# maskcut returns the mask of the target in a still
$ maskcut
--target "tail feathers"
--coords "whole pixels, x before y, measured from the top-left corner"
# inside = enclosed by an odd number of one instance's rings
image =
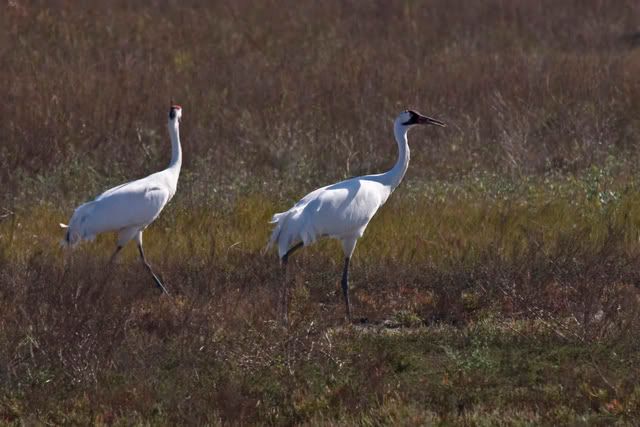
[[[74,247],[83,240],[92,240],[95,236],[94,230],[92,230],[87,228],[91,221],[91,216],[95,208],[95,202],[89,202],[81,205],[75,210],[68,224],[60,223],[59,225],[61,228],[66,230],[65,236],[61,242],[61,246],[70,247]]]
[[[96,235],[90,235],[86,236],[79,233],[79,231],[71,227],[66,227],[65,237],[60,241],[60,247],[74,247],[78,244],[83,240],[87,240],[89,241],[94,239]]]
[[[272,218],[268,223],[276,224],[273,230],[267,245],[263,248],[262,253],[263,255],[267,253],[277,242],[283,227],[286,222],[287,217],[289,212],[278,213],[274,214]]]
[[[285,212],[279,213],[274,214],[272,218],[269,222],[270,223],[279,223],[281,220],[281,218],[286,217],[289,213],[289,211]]]
[[[307,230],[305,223],[300,217],[300,210],[295,207],[286,212],[275,214],[270,222],[276,224],[273,230],[269,241],[263,250],[263,254],[270,250],[272,246],[277,246],[279,258],[281,258],[285,255],[292,245],[301,242],[307,246],[315,241],[317,233],[313,230]]]

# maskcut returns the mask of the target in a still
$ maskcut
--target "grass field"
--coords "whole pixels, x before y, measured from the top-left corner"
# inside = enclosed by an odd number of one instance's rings
[[[526,2],[491,0],[264,2],[45,2],[8,0],[0,18],[0,154],[0,424],[421,425],[635,425],[640,415],[640,176],[636,167],[640,158],[640,5],[635,1],[574,0]],[[409,107],[447,122],[447,129],[416,129],[409,134],[413,157],[405,180],[374,219],[355,252],[351,277],[355,323],[346,325],[340,290],[341,251],[335,241],[322,241],[292,257],[290,324],[286,329],[277,321],[277,299],[283,277],[275,253],[262,254],[270,229],[268,219],[314,188],[346,177],[386,170],[396,161],[391,119]],[[59,222],[67,222],[75,207],[109,187],[166,167],[171,152],[165,125],[170,98],[184,107],[181,133],[185,158],[176,197],[144,235],[147,255],[173,295],[160,297],[131,244],[112,268],[106,268],[115,238],[106,234],[68,254],[61,249]]]

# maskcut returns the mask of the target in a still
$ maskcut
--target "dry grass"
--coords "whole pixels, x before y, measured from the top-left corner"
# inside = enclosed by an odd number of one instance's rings
[[[617,2],[615,7],[600,1],[527,2],[495,1],[474,2],[434,0],[408,3],[308,2],[291,7],[287,2],[192,4],[166,2],[159,6],[118,4],[81,6],[62,3],[52,7],[12,0],[0,23],[5,30],[0,41],[3,108],[2,141],[8,141],[0,155],[4,182],[18,183],[25,174],[46,176],[52,165],[74,161],[102,176],[144,174],[166,157],[164,123],[165,107],[171,97],[185,106],[184,132],[187,171],[199,174],[208,185],[284,178],[297,192],[313,183],[387,166],[395,148],[391,142],[390,119],[407,105],[442,118],[451,124],[449,131],[415,135],[412,177],[450,177],[477,170],[519,173],[553,171],[574,172],[604,161],[609,154],[636,157],[634,144],[640,108],[637,79],[640,57],[632,43],[640,10],[633,0]],[[60,190],[65,196],[78,190],[72,184]]]
[[[632,424],[640,415],[638,331],[640,324],[640,178],[635,171],[640,111],[638,22],[640,8],[634,1],[543,1],[539,2],[436,0],[417,2],[177,2],[46,3],[10,0],[0,16],[0,97],[0,303],[0,419],[4,423],[369,425],[464,424]],[[388,168],[396,154],[390,130],[392,116],[408,105],[448,122],[446,131],[418,130],[411,134],[413,160],[406,180],[375,219],[356,250],[352,278],[356,314],[368,323],[344,326],[338,285],[340,265],[335,242],[323,242],[294,256],[291,326],[285,330],[274,321],[281,278],[275,255],[261,255],[269,230],[267,219],[312,188],[344,177]],[[186,157],[176,198],[145,235],[148,256],[172,290],[173,298],[159,297],[130,247],[113,269],[104,269],[114,242],[106,235],[66,257],[56,244],[62,235],[56,225],[67,220],[74,206],[116,183],[155,171],[169,159],[164,123],[169,98],[183,105],[182,137]]]

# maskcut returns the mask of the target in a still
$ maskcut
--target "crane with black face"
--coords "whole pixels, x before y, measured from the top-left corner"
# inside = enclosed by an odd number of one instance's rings
[[[286,212],[276,213],[271,220],[275,225],[266,249],[275,245],[278,249],[278,253],[285,270],[285,276],[282,294],[282,303],[283,321],[287,323],[287,289],[286,268],[289,256],[301,247],[310,245],[320,238],[329,237],[341,241],[344,257],[344,265],[341,282],[347,317],[351,321],[351,311],[348,280],[350,261],[358,240],[363,234],[371,219],[403,179],[409,165],[410,153],[407,136],[408,130],[415,125],[433,125],[443,127],[447,126],[443,122],[420,114],[410,109],[400,113],[394,122],[394,133],[399,152],[398,158],[393,168],[383,173],[357,177],[317,189],[304,197]]]

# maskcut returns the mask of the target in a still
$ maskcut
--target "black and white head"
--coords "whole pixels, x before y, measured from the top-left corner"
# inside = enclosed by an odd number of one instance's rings
[[[422,115],[412,110],[405,110],[399,114],[396,120],[396,124],[409,127],[415,125],[434,125],[444,127],[446,127],[446,124],[440,121],[430,117]]]
[[[173,121],[180,122],[181,117],[182,113],[182,107],[179,105],[173,105],[170,107],[169,116],[169,120],[173,122]]]

